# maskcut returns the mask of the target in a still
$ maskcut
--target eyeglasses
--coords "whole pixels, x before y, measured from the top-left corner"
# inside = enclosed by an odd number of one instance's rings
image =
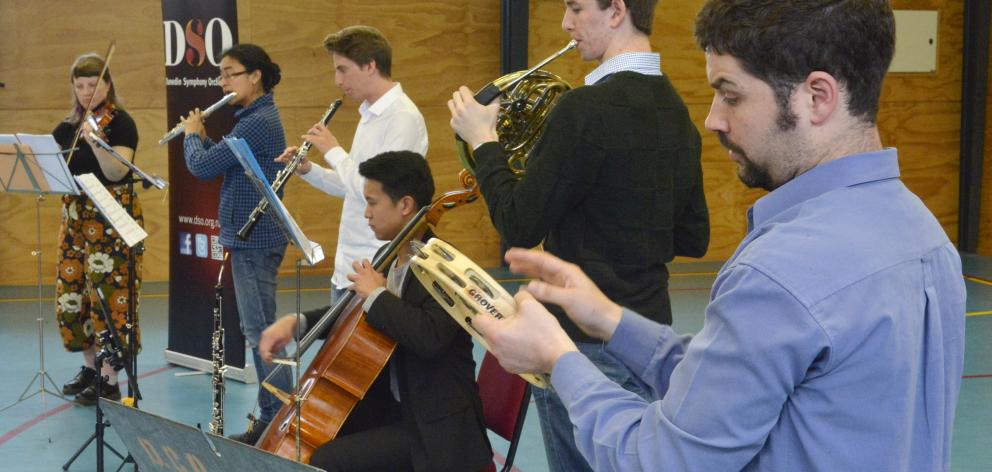
[[[248,73],[250,71],[244,70],[243,71],[232,73],[223,73],[218,77],[218,81],[223,81],[230,80],[235,77],[238,76]]]

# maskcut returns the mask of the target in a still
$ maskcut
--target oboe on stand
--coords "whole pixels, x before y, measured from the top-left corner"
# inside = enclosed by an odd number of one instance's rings
[[[213,397],[213,405],[209,427],[210,432],[217,435],[223,436],[224,426],[224,411],[225,381],[224,376],[227,369],[224,356],[224,334],[222,310],[223,300],[223,273],[229,253],[225,251],[223,259],[214,290],[213,326],[212,345],[212,361],[213,371],[212,375]]]
[[[301,145],[292,159],[283,169],[278,172],[271,185],[271,189],[276,193],[280,191],[302,162],[306,157],[312,145],[311,141],[307,140]],[[262,198],[245,223],[237,233],[237,238],[243,241],[247,241],[250,235],[261,216],[265,214],[269,205],[268,200]],[[342,99],[337,99],[327,109],[321,119],[321,123],[325,126],[328,124],[342,103]]]

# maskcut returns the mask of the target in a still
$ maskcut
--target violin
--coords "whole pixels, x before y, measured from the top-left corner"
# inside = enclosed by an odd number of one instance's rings
[[[106,139],[109,125],[116,115],[116,106],[110,102],[106,102],[104,105],[91,112],[85,121],[89,122],[90,126],[94,128],[93,132],[99,135],[101,138]]]

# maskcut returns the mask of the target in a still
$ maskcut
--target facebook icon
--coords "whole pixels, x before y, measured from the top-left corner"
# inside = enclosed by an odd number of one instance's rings
[[[192,234],[184,232],[179,232],[179,253],[182,255],[193,255],[193,245]]]

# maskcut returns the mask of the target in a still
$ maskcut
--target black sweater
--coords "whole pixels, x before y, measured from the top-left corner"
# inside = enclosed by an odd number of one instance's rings
[[[518,182],[506,166],[505,154],[497,143],[487,143],[475,150],[477,177],[493,223],[507,244],[532,248],[543,240],[546,251],[580,266],[609,298],[654,320],[671,324],[671,308],[667,291],[668,273],[665,264],[678,255],[699,257],[705,254],[709,240],[708,212],[703,191],[699,135],[682,100],[665,76],[649,76],[631,72],[618,72],[595,85],[576,88],[564,94],[548,118],[545,132],[530,152],[526,175]],[[575,341],[590,342],[596,341],[582,333],[556,306],[549,307]]]

